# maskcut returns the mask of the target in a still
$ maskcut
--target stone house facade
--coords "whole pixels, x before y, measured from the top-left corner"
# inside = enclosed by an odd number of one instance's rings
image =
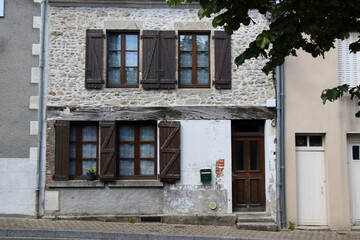
[[[275,141],[276,129],[273,124],[275,116],[274,106],[268,105],[275,97],[274,81],[271,75],[267,76],[260,71],[265,60],[250,60],[240,67],[233,65],[233,57],[243,51],[251,40],[268,25],[268,20],[256,12],[252,13],[256,24],[241,29],[230,37],[220,29],[213,29],[210,19],[198,20],[196,4],[170,8],[162,1],[134,1],[130,4],[119,1],[65,1],[49,0],[47,16],[47,121],[45,215],[144,215],[173,216],[186,215],[193,216],[201,214],[216,216],[244,211],[260,211],[275,220],[276,199]],[[85,181],[85,173],[88,168],[95,168],[96,181]]]

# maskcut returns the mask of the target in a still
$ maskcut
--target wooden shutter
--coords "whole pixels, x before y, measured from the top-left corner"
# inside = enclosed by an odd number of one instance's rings
[[[86,30],[86,62],[85,83],[85,87],[89,89],[101,89],[104,83],[103,76],[103,67],[104,69],[103,58],[104,35],[102,30]]]
[[[144,30],[142,38],[143,40],[143,52],[142,81],[142,85],[144,89],[157,89],[158,81],[158,73],[159,57],[158,53],[159,43],[159,31],[151,30]]]
[[[176,55],[175,42],[176,36],[174,31],[159,31],[145,30],[143,33],[143,77],[142,84],[144,89],[174,89],[176,84],[175,74],[176,68],[176,60],[175,53]]]
[[[174,183],[175,181],[180,179],[180,122],[176,121],[172,121],[170,122],[160,122],[159,126],[160,128],[160,174],[159,179],[164,182]]]
[[[68,168],[69,158],[69,140],[70,122],[68,121],[56,121],[55,124],[55,171],[54,180],[68,180],[69,178]]]
[[[214,35],[215,41],[215,88],[220,89],[231,89],[231,70],[232,66],[231,59],[231,36],[227,34],[223,31],[215,31],[215,37]]]
[[[101,181],[114,181],[116,178],[116,153],[115,155],[116,149],[116,125],[115,121],[101,121],[100,124],[100,143],[101,147],[100,158],[100,175],[99,177]]]

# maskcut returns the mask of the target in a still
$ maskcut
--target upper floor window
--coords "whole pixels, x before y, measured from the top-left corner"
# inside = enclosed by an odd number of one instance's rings
[[[138,42],[139,42],[137,33],[108,33],[108,48],[107,57],[108,61],[107,84],[108,87],[138,87]]]
[[[354,53],[350,53],[349,49],[349,45],[353,42],[358,41],[360,33],[351,33],[349,38],[339,42],[338,47],[338,51],[339,81],[339,85],[347,84],[351,86],[355,86],[360,85],[360,52]]]
[[[190,34],[179,34],[179,73],[180,87],[210,87],[209,68],[209,34],[197,34],[194,33]]]
[[[0,0],[0,17],[4,17],[4,1],[6,0]]]

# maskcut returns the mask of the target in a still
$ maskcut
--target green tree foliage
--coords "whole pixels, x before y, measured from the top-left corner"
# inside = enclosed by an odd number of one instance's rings
[[[213,18],[212,23],[214,27],[222,26],[227,33],[231,34],[243,25],[247,26],[251,24],[256,24],[249,14],[251,10],[257,10],[260,14],[271,16],[271,21],[268,28],[257,35],[256,39],[250,43],[248,47],[245,51],[235,58],[235,62],[238,66],[242,64],[248,59],[262,57],[268,58],[268,60],[262,70],[267,74],[278,66],[284,63],[286,56],[296,56],[296,51],[301,49],[316,57],[320,56],[324,57],[324,53],[335,47],[336,39],[345,39],[349,37],[349,32],[360,32],[360,0],[167,0],[168,5],[181,4],[194,2],[198,2],[202,8],[198,11],[199,18],[209,17]],[[344,86],[340,86],[335,88],[324,90],[321,98],[331,101],[339,99],[333,96],[340,96],[349,91],[352,97],[359,97],[354,93],[358,92],[359,87],[355,88],[348,88],[346,92]],[[360,38],[349,45],[349,51],[354,53],[360,50]],[[360,117],[360,113],[356,114]]]

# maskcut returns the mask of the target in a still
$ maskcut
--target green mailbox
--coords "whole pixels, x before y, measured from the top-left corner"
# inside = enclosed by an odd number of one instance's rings
[[[201,182],[210,182],[211,180],[211,169],[200,169],[200,174]]]

